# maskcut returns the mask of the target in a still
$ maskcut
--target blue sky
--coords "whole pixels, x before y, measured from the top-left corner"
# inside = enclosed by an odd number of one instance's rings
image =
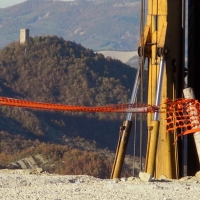
[[[0,0],[0,8],[3,8],[14,5],[15,4],[17,4],[25,1],[27,0]]]

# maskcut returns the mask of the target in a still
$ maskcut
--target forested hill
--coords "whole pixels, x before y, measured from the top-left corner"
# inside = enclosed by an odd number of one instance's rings
[[[78,105],[103,105],[129,102],[130,94],[134,80],[135,69],[128,66],[119,61],[108,58],[104,58],[104,56],[73,42],[67,41],[56,36],[30,38],[28,42],[21,46],[18,42],[14,42],[0,50],[0,95],[8,97],[24,99],[36,101]],[[40,142],[45,142],[41,148],[47,148],[46,143],[53,143],[56,145],[61,144],[65,147],[58,147],[52,146],[53,156],[56,151],[67,151],[66,148],[71,147],[78,148],[83,150],[87,148],[94,147],[94,143],[100,148],[106,148],[114,150],[116,146],[118,137],[118,130],[124,115],[108,114],[95,114],[71,113],[44,111],[39,111],[17,108],[0,107],[0,152],[8,163],[8,159],[14,159],[22,155],[30,155],[26,152],[36,153],[32,147],[40,146]],[[60,158],[65,154],[58,153]],[[10,158],[9,155],[15,155],[15,158]],[[45,153],[50,154],[50,146],[47,152]],[[37,149],[37,153],[43,151]],[[94,142],[87,143],[86,140]],[[73,140],[73,143],[68,142]],[[17,155],[13,154],[17,152]]]
[[[135,70],[119,61],[104,57],[103,55],[95,53],[91,50],[83,47],[73,42],[67,41],[61,38],[55,37],[40,37],[30,38],[29,42],[24,45],[20,45],[19,43],[13,43],[0,51],[0,77],[2,94],[11,97],[18,97],[36,101],[53,102],[58,102],[63,104],[84,105],[104,105],[112,103],[127,103],[130,96],[130,90],[132,87]]]

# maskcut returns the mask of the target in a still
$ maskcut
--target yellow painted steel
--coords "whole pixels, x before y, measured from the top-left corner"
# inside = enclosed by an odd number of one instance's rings
[[[146,24],[149,26],[148,39],[145,44],[145,47],[151,49],[151,54],[149,59],[148,68],[148,104],[152,105],[155,104],[156,90],[157,86],[160,58],[158,55],[158,49],[160,48],[164,50],[164,56],[166,61],[163,79],[161,97],[161,104],[168,98],[172,99],[177,98],[177,90],[179,86],[176,79],[178,77],[174,77],[175,72],[177,74],[179,70],[181,57],[181,50],[180,46],[181,42],[181,20],[182,0],[148,0],[148,11],[147,20]],[[153,131],[158,130],[158,136],[156,153],[156,157],[155,168],[154,167],[154,163],[155,157],[153,158],[151,154],[155,151],[155,143],[154,145],[155,140],[151,136],[151,130],[149,132],[148,145],[148,149],[146,161],[146,171],[152,173],[152,166],[154,169],[154,174],[156,178],[160,177],[161,175],[165,175],[169,178],[178,178],[177,146],[173,145],[174,135],[172,134],[166,134],[166,124],[165,120],[166,118],[165,114],[161,114],[159,119],[160,123],[160,128],[157,127],[159,123],[153,121],[153,115],[148,113],[147,119],[149,131],[152,125]]]
[[[114,161],[110,178],[112,179],[116,178],[120,178],[121,173],[124,160],[126,152],[126,150],[128,143],[130,133],[132,124],[132,123],[133,122],[125,120],[127,121],[124,121],[122,126],[120,127],[120,131],[118,143],[116,152]]]
[[[149,130],[148,134],[149,138],[149,144],[147,148],[147,154],[146,163],[149,163],[146,166],[146,172],[152,176],[153,178],[155,171],[155,159],[157,151],[158,136],[159,130],[159,121],[152,121],[152,126]]]

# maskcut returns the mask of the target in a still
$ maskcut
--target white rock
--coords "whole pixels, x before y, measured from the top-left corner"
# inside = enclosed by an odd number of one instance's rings
[[[175,191],[179,191],[180,190],[179,187],[175,187],[174,189]]]
[[[181,178],[180,177],[179,181],[186,181],[191,179],[193,177],[191,176],[186,176]]]
[[[121,180],[118,178],[114,178],[112,181],[112,183],[117,183]]]
[[[198,178],[200,178],[200,171],[199,171],[194,175]]]
[[[120,180],[123,182],[126,182],[127,179],[124,177],[123,176]]]
[[[149,182],[152,180],[152,176],[149,174],[145,172],[140,172],[139,175],[139,177],[142,181]]]
[[[41,168],[36,168],[36,170],[38,173],[42,173],[43,171],[43,169]]]
[[[165,175],[161,175],[159,178],[159,180],[167,180],[167,177]]]

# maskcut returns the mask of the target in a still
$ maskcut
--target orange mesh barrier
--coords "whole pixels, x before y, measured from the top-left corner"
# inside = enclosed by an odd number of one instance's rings
[[[166,100],[165,107],[167,115],[166,122],[167,128],[167,132],[173,131],[176,130],[180,130],[181,133],[180,134],[179,133],[177,137],[184,135],[191,134],[189,133],[194,133],[198,131],[200,131],[200,116],[199,118],[200,112],[200,104],[197,100],[189,99],[178,99],[173,101],[171,100]]]
[[[69,105],[55,104],[22,100],[4,97],[0,97],[0,105],[5,106],[21,107],[26,108],[44,110],[68,111],[77,112],[106,112],[135,113],[148,113],[163,112],[167,114],[166,123],[167,128],[167,132],[178,130],[181,132],[178,136],[185,135],[199,131],[200,131],[200,104],[197,100],[189,99],[178,99],[173,101],[167,99],[165,103],[165,107],[159,110],[159,107],[145,104],[120,104],[104,106],[95,106],[97,107],[91,106],[92,107],[86,106],[79,106]]]
[[[67,111],[78,112],[114,112],[129,113],[133,112],[145,113],[158,111],[158,107],[144,104],[122,104],[103,106],[94,107],[84,106],[64,105],[58,104],[54,104],[38,102],[23,100],[15,99],[4,97],[0,97],[0,105],[6,106],[21,107],[34,109],[47,110]]]

